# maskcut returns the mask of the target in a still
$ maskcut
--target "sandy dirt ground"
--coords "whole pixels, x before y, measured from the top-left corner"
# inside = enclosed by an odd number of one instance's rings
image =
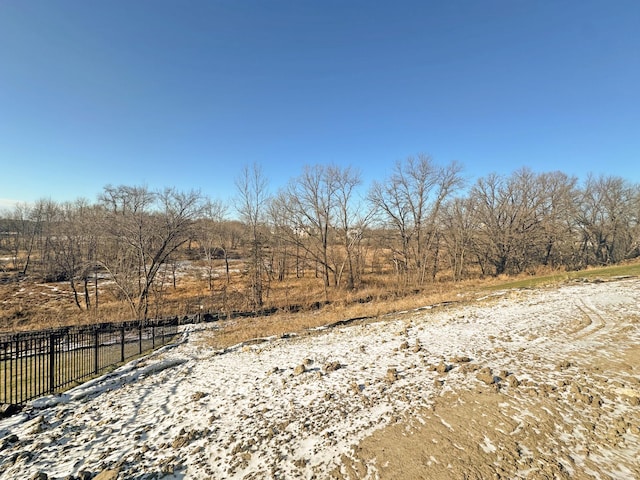
[[[640,479],[640,279],[605,282],[577,282],[553,288],[503,291],[456,305],[422,309],[296,336],[264,339],[217,352],[208,347],[208,339],[216,334],[215,326],[185,332],[182,342],[59,396],[37,400],[19,415],[0,421],[0,479],[62,478],[159,479],[298,479]]]
[[[566,320],[542,329],[536,326],[512,333],[526,339],[530,347],[510,348],[512,338],[507,335],[495,339],[497,346],[482,362],[471,364],[474,372],[486,371],[498,363],[502,371],[492,370],[493,379],[480,373],[475,376],[481,382],[467,382],[436,399],[432,407],[374,433],[355,448],[357,460],[345,458],[341,478],[360,478],[366,470],[363,466],[374,462],[380,479],[501,479],[510,478],[545,479],[640,479],[640,344],[638,338],[640,323],[636,305],[627,310],[614,300],[627,286],[620,285],[618,292],[606,297],[596,295],[578,300],[559,311]],[[530,295],[511,292],[511,298],[526,302]]]

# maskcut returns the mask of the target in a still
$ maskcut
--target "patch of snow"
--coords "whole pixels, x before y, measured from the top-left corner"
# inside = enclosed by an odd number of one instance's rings
[[[484,439],[483,443],[479,444],[482,450],[486,453],[493,453],[497,451],[497,449],[493,443],[492,443],[490,438],[485,435],[483,441]]]

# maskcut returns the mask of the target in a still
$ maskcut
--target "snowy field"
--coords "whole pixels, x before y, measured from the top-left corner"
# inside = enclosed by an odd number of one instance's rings
[[[506,291],[462,305],[422,309],[355,324],[237,346],[222,352],[207,348],[207,338],[215,333],[215,326],[186,330],[180,342],[62,395],[33,401],[23,413],[0,421],[0,479],[65,478],[109,478],[134,479],[375,478],[385,477],[385,465],[375,458],[364,458],[357,447],[367,438],[393,425],[426,425],[438,399],[455,398],[465,392],[496,392],[515,427],[511,436],[531,430],[506,470],[511,478],[566,478],[535,476],[537,462],[552,449],[559,470],[572,478],[640,478],[640,423],[640,369],[635,362],[640,345],[640,279],[626,279],[607,283],[578,283],[550,289]],[[500,461],[501,438],[511,434],[499,431],[482,432],[479,461],[491,465]],[[523,446],[534,437],[538,412],[554,412],[564,427],[541,438],[537,451]],[[464,435],[442,419],[451,435]],[[466,478],[463,472],[451,470],[451,478]],[[424,478],[440,478],[429,474],[428,462],[424,464]],[[446,465],[446,460],[430,456],[436,464]]]

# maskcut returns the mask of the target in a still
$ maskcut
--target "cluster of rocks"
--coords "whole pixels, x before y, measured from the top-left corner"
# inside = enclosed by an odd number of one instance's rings
[[[411,351],[414,353],[419,353],[422,349],[422,347],[419,340],[417,338],[413,347],[411,347]],[[408,341],[403,341],[398,348],[400,350],[408,350],[410,347]]]
[[[77,476],[70,475],[64,478],[64,480],[116,480],[118,477],[119,471],[118,467],[114,469],[106,469],[96,474],[92,472],[87,471],[83,471],[79,472]],[[43,472],[38,472],[32,476],[30,480],[49,480],[49,476]]]
[[[518,387],[520,384],[520,382],[516,376],[512,374],[505,370],[502,370],[498,372],[493,372],[491,368],[487,367],[484,367],[479,369],[476,375],[477,379],[487,385],[494,385],[498,387],[505,382],[511,387]]]
[[[312,359],[305,359],[304,362],[294,367],[293,372],[293,376],[298,376],[306,372],[310,371],[308,367],[314,363]],[[331,361],[324,364],[322,368],[322,372],[326,374],[336,371],[344,367],[344,365],[339,362],[335,361]],[[276,367],[269,373],[278,373],[280,370]],[[316,371],[319,375],[319,369],[311,369]]]

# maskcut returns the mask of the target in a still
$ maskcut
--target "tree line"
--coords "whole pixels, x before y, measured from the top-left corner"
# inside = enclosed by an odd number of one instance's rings
[[[576,270],[594,265],[607,265],[640,256],[640,186],[614,176],[589,176],[582,182],[561,172],[536,173],[524,167],[508,175],[491,174],[466,184],[461,166],[454,162],[442,166],[425,154],[396,162],[389,176],[364,188],[360,173],[352,168],[328,165],[307,166],[282,189],[271,194],[268,181],[259,165],[245,166],[235,182],[237,195],[227,201],[213,200],[196,191],[183,192],[172,188],[153,190],[143,186],[105,186],[94,203],[84,199],[63,203],[43,199],[30,205],[20,204],[2,214],[0,221],[0,269],[24,276],[35,272],[48,281],[68,281],[78,310],[99,309],[98,282],[108,282],[117,297],[128,305],[135,318],[146,318],[168,285],[177,283],[177,262],[188,257],[204,266],[208,288],[213,291],[215,282],[228,284],[234,275],[241,275],[248,307],[261,308],[272,284],[293,278],[316,277],[327,297],[335,289],[357,290],[375,277],[400,294],[417,289],[444,276],[456,281],[471,277],[532,272],[540,268]],[[240,272],[230,268],[232,257],[242,257]],[[222,262],[224,274],[216,273]]]

